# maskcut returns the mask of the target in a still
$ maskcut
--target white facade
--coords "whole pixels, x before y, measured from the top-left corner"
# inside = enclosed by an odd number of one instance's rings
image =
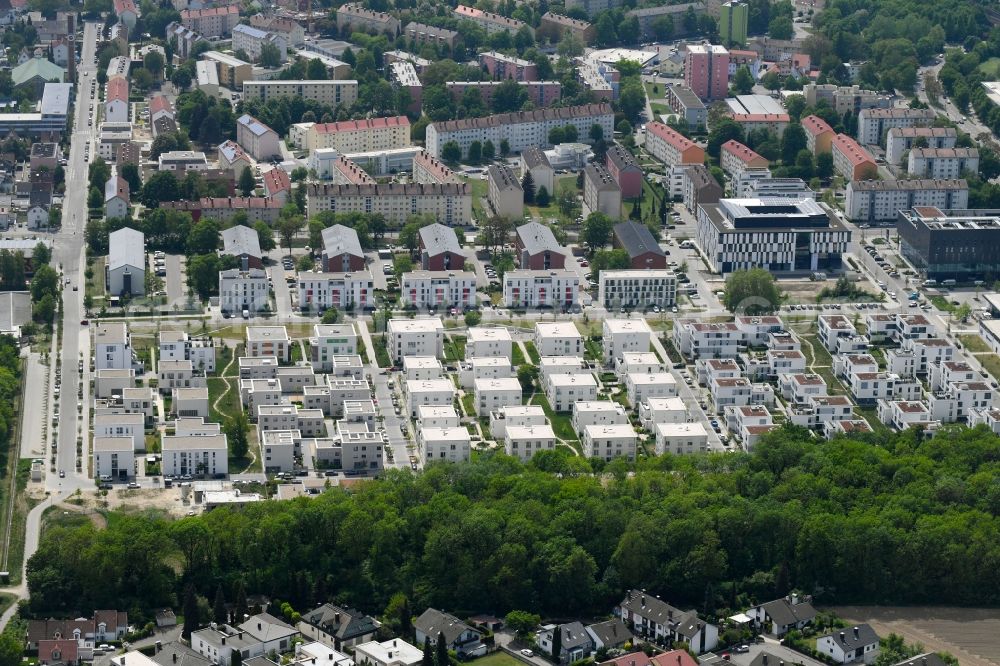
[[[389,320],[387,334],[387,344],[390,357],[399,364],[407,356],[429,356],[440,358],[443,354],[443,324],[440,318],[408,319],[394,319]]]
[[[556,437],[550,425],[545,425],[507,426],[505,434],[505,453],[526,462],[537,452],[543,450],[554,450],[556,446]]]
[[[443,368],[438,358],[431,356],[407,355],[402,359],[403,375],[408,380],[427,380],[440,378],[443,374]]]
[[[269,307],[269,288],[266,272],[260,269],[251,269],[245,272],[234,269],[219,272],[219,295],[220,308],[223,312],[236,313],[246,310],[253,314],[264,310],[265,306]]]
[[[145,416],[141,413],[117,413],[113,414],[95,414],[93,421],[93,432],[95,438],[129,438],[132,443],[134,451],[140,451],[145,449],[144,433],[145,429]]]
[[[214,435],[190,436],[164,436],[161,441],[162,460],[161,471],[163,475],[177,476],[203,474],[211,476],[228,474],[228,447],[225,433]]]
[[[676,302],[677,281],[675,273],[671,270],[601,270],[599,276],[599,290],[598,301],[606,308],[610,310],[617,307],[636,308],[645,308],[656,305],[663,308],[675,306]]]
[[[608,400],[598,400],[596,401],[579,401],[574,403],[572,422],[575,431],[582,436],[584,429],[589,426],[606,425],[617,425],[629,423],[628,415],[624,407],[619,403]]]
[[[450,426],[446,427],[421,427],[417,437],[423,464],[439,461],[456,462],[466,462],[470,460],[471,442],[469,431],[463,426]]]
[[[490,432],[495,440],[500,441],[505,439],[507,426],[541,426],[549,423],[542,407],[537,405],[515,405],[513,406],[504,406],[490,414]]]
[[[604,319],[603,324],[602,344],[605,363],[611,363],[622,354],[626,352],[648,352],[650,348],[650,342],[652,331],[647,323],[641,319]]]
[[[334,356],[357,355],[357,332],[352,324],[327,325],[323,324],[314,324],[313,329],[313,334],[310,338],[310,361],[315,371],[322,372],[329,372],[333,367]]]
[[[692,423],[659,423],[655,425],[655,451],[658,456],[667,453],[678,455],[703,452],[708,450],[708,435],[702,422]]]
[[[274,356],[282,363],[288,363],[291,341],[284,326],[248,326],[246,330],[246,353],[252,357],[261,357]]]
[[[649,398],[639,404],[639,417],[643,427],[651,432],[655,429],[655,425],[661,423],[682,423],[687,421],[689,416],[687,407],[682,399],[678,397],[669,397],[667,398]]]
[[[136,364],[134,352],[131,347],[130,336],[125,322],[97,324],[95,335],[95,370],[110,369],[132,369]]]
[[[674,343],[679,352],[686,357],[695,359],[708,358],[736,358],[740,345],[745,341],[745,334],[732,322],[717,323],[697,322],[686,321],[677,323],[674,328]]]
[[[512,339],[508,329],[500,327],[487,327],[477,326],[469,329],[466,341],[466,358],[481,357],[501,357],[510,359],[512,355]]]
[[[453,404],[455,392],[454,384],[449,379],[435,379],[431,380],[408,380],[405,385],[406,409],[411,418],[417,418],[417,407],[424,405],[435,405],[440,406]]]
[[[507,405],[517,405],[522,403],[522,388],[517,378],[510,377],[498,379],[474,379],[474,390],[476,414],[480,416],[486,416],[492,411]]]
[[[112,479],[129,478],[135,476],[135,455],[132,439],[128,437],[95,437],[93,441],[93,473],[95,478],[105,480]]]
[[[359,644],[354,646],[355,660],[359,663],[368,663],[372,666],[417,666],[422,662],[423,651],[400,638],[395,638],[381,643],[374,641]]]
[[[562,309],[578,305],[580,280],[578,272],[567,270],[518,270],[504,273],[503,294],[504,307],[527,308],[548,307]]]
[[[968,183],[963,180],[898,180],[876,181],[865,180],[848,182],[844,206],[846,217],[854,222],[895,222],[899,210],[908,210],[915,207],[928,206],[936,207],[942,210],[961,209],[968,209]]]
[[[572,321],[564,322],[539,322],[535,324],[534,341],[537,350],[542,357],[551,356],[567,356],[582,357],[584,352],[583,337]]]
[[[412,271],[403,274],[401,284],[401,297],[404,305],[414,307],[418,309],[438,307],[470,308],[476,305],[476,273],[468,272]]]
[[[374,283],[371,273],[367,271],[359,271],[352,273],[300,272],[298,281],[299,307],[304,310],[309,309],[320,311],[333,307],[343,310],[370,308],[374,306]]]
[[[585,458],[597,457],[607,461],[617,457],[624,457],[634,461],[636,452],[637,435],[633,427],[629,424],[614,424],[610,425],[591,425],[583,428],[582,440]]]
[[[571,410],[574,404],[579,401],[592,401],[597,399],[597,382],[591,373],[584,374],[553,374],[548,376],[544,383],[544,388],[552,410],[556,412],[566,412]]]
[[[644,373],[634,372],[629,372],[625,377],[626,394],[630,404],[635,408],[642,402],[650,398],[656,398],[673,397],[677,395],[677,384],[673,375],[667,372]]]

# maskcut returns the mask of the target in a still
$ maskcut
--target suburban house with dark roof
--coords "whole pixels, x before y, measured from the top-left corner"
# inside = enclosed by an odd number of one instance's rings
[[[223,249],[221,254],[236,256],[240,261],[240,270],[245,272],[252,268],[263,268],[262,253],[259,242],[259,237],[257,231],[246,226],[238,225],[222,230]]]
[[[605,649],[620,648],[626,643],[633,640],[633,636],[621,619],[616,617],[606,621],[592,624],[585,628],[593,641],[595,650]]]
[[[815,618],[817,612],[811,603],[811,597],[801,597],[795,593],[788,596],[753,607],[744,613],[755,621],[757,628],[776,637],[780,637],[792,630],[801,629]],[[768,622],[771,626],[768,630]]]
[[[861,624],[848,628],[838,630],[818,638],[816,642],[816,651],[838,663],[845,664],[858,662],[869,663],[873,662],[878,655],[880,639],[869,624]]]
[[[311,638],[338,651],[373,640],[379,625],[377,621],[355,609],[342,607],[327,603],[302,616],[297,628],[303,635]]]
[[[419,231],[419,246],[421,253],[421,265],[424,270],[435,271],[461,270],[464,266],[465,258],[454,229],[438,223],[422,227]]]
[[[893,666],[946,666],[946,664],[942,658],[935,653],[924,653],[898,663]]]
[[[322,235],[323,247],[322,258],[323,270],[327,272],[344,273],[364,270],[366,265],[365,256],[356,231],[352,228],[337,224],[323,230]]]
[[[615,225],[613,229],[613,247],[625,250],[630,256],[630,267],[634,269],[666,269],[666,255],[659,245],[646,225],[630,220]]]
[[[27,646],[29,650],[40,650],[40,642],[45,640],[56,641],[66,640],[83,641],[92,643],[119,640],[128,632],[128,616],[126,612],[111,610],[98,610],[88,619],[59,620],[55,619],[39,620],[30,620],[28,625]]]
[[[578,621],[559,625],[550,624],[542,626],[536,634],[536,642],[540,650],[547,655],[552,656],[555,632],[561,632],[560,650],[558,658],[559,663],[566,664],[588,657],[594,649],[593,641],[583,624]]]
[[[688,653],[683,650],[671,650],[651,657],[640,651],[629,653],[601,663],[600,666],[698,666],[698,662]]]
[[[692,653],[699,654],[713,650],[718,644],[718,627],[699,618],[696,611],[682,611],[668,604],[657,597],[640,590],[633,589],[627,593],[625,598],[614,610],[635,635],[657,643],[670,644],[679,641],[687,643]]]
[[[456,652],[460,659],[467,657],[480,656],[486,654],[486,647],[482,642],[482,633],[461,621],[452,615],[429,607],[414,622],[416,645],[422,645],[427,638],[435,645],[439,634],[443,635],[448,649]]]
[[[550,228],[540,223],[533,221],[517,227],[515,244],[520,268],[535,270],[565,269],[565,251],[556,239]]]

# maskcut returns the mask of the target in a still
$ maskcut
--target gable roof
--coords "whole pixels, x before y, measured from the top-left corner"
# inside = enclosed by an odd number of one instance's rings
[[[261,136],[269,132],[273,133],[274,131],[265,124],[248,114],[243,115],[237,119],[237,123],[247,129],[256,136]]]
[[[545,166],[551,168],[551,166],[547,157],[544,152],[538,146],[532,146],[521,152],[521,157],[524,164],[530,169],[540,166]]]
[[[869,624],[860,624],[851,627],[829,633],[820,638],[829,638],[846,652],[855,650],[866,645],[877,644],[879,641],[879,637]]]
[[[924,653],[893,665],[896,666],[946,666],[944,661],[937,653]]]
[[[439,634],[443,634],[446,644],[451,645],[466,631],[480,632],[459,620],[453,615],[429,607],[414,621],[414,628],[426,636],[435,637]]]
[[[633,220],[614,225],[613,232],[621,245],[629,254],[633,258],[642,254],[651,252],[659,256],[666,256],[647,227]]]
[[[21,64],[14,68],[11,72],[11,77],[15,85],[20,85],[36,77],[39,77],[46,81],[56,80],[62,82],[64,77],[64,69],[45,59],[40,57],[34,57]]]
[[[553,632],[557,630],[561,632],[561,645],[563,649],[571,649],[590,644],[591,640],[590,636],[581,622],[575,621],[566,624],[556,625],[551,628]]]
[[[698,666],[698,662],[688,653],[683,650],[672,650],[667,652],[651,657],[640,651],[629,653],[606,662],[602,662],[600,666]]]
[[[298,633],[296,629],[273,616],[265,612],[251,617],[246,621],[239,625],[240,629],[250,634],[262,642],[267,642],[277,640],[283,637],[291,637]]]
[[[517,227],[516,232],[522,246],[529,254],[533,255],[547,250],[564,254],[563,249],[556,239],[550,228],[536,221],[533,221]]]
[[[614,646],[623,644],[624,642],[632,640],[633,636],[624,623],[620,618],[616,617],[606,621],[592,624],[586,627],[587,630],[596,641],[606,646]]]
[[[336,256],[342,254],[349,254],[355,256],[363,257],[364,253],[362,248],[356,231],[352,228],[340,224],[336,224],[323,230],[322,237],[324,252],[328,257]]]
[[[646,618],[658,624],[667,625],[679,622],[686,613],[655,596],[636,589],[628,591],[624,600],[619,604],[622,608]]]
[[[375,621],[370,617],[355,609],[340,607],[327,603],[304,615],[303,620],[329,634],[343,640],[347,640],[373,633],[377,628]]]
[[[816,617],[816,611],[810,603],[806,601],[802,601],[793,605],[787,598],[781,598],[761,605],[766,614],[776,625],[787,626],[800,622],[810,621]]]
[[[450,252],[460,254],[462,253],[455,230],[439,223],[436,223],[423,227],[419,230],[420,246],[432,256],[446,252]]]
[[[240,256],[245,254],[252,257],[261,258],[263,255],[260,247],[258,234],[255,230],[243,225],[237,225],[222,231],[223,249],[223,254]]]
[[[127,226],[112,233],[109,238],[109,250],[108,265],[111,270],[123,266],[130,266],[145,270],[144,234]]]

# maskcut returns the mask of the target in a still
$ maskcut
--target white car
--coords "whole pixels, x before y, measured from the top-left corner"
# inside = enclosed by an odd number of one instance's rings
[[[533,657],[534,655],[533,651],[529,649],[521,649],[520,652],[523,656],[528,657]]]

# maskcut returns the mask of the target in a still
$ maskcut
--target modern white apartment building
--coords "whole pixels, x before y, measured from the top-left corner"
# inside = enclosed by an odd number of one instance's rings
[[[542,450],[553,450],[556,445],[556,438],[551,426],[547,424],[540,425],[507,425],[505,431],[505,453],[510,456],[516,457],[525,462],[531,459],[534,454]]]
[[[513,406],[504,406],[490,414],[490,431],[494,439],[498,441],[504,440],[506,436],[506,427],[511,426],[518,426],[547,425],[548,421],[541,406],[537,405],[515,405]]]
[[[455,387],[450,379],[434,379],[432,380],[408,380],[405,385],[406,408],[410,418],[417,418],[417,408],[422,405],[440,406],[453,404],[455,392]]]
[[[254,268],[244,271],[235,268],[219,272],[219,304],[222,312],[231,313],[239,313],[245,309],[253,315],[269,307],[269,286],[266,272],[262,269]]]
[[[206,378],[202,373],[196,371],[190,360],[160,360],[157,367],[158,385],[159,393],[168,394],[175,388],[203,387],[207,385]]]
[[[129,369],[136,368],[138,364],[132,347],[127,324],[123,322],[103,323],[94,327],[95,350],[95,370],[114,369]]]
[[[572,422],[575,431],[582,437],[584,429],[590,426],[625,424],[629,423],[629,418],[624,406],[617,402],[609,400],[598,400],[596,401],[579,401],[573,404],[572,413],[573,411]]]
[[[882,144],[884,135],[892,128],[923,127],[930,126],[936,116],[935,112],[930,109],[914,109],[899,107],[891,108],[876,108],[862,109],[858,114],[858,143],[875,145]]]
[[[424,380],[440,378],[443,374],[443,367],[436,356],[406,355],[402,361],[403,375],[408,380]]]
[[[677,279],[673,270],[656,270],[639,269],[637,270],[601,270],[599,276],[599,284],[598,301],[609,311],[619,307],[645,309],[652,306],[658,306],[662,308],[673,307],[676,303]]]
[[[644,319],[604,319],[602,325],[602,344],[605,362],[610,364],[625,352],[649,352],[652,331]]]
[[[410,123],[406,116],[346,121],[331,123],[315,123],[308,127],[305,139],[305,147],[312,151],[324,148],[332,148],[343,154],[356,153],[403,148],[410,145]]]
[[[132,478],[136,473],[135,456],[132,439],[128,437],[95,437],[93,441],[93,473],[95,478],[101,480],[115,480]]]
[[[475,273],[466,271],[456,272],[428,271],[420,270],[407,272],[402,275],[401,288],[401,297],[404,305],[420,309],[425,308],[452,307],[462,309],[476,306],[476,287],[477,281]]]
[[[650,398],[676,397],[677,393],[677,385],[676,380],[670,372],[654,372],[650,373],[630,372],[625,375],[626,396],[630,404],[637,409],[639,404]]]
[[[159,335],[159,359],[164,360],[179,360],[184,359],[192,361],[195,368],[210,373],[215,371],[216,355],[216,348],[213,339],[208,337],[192,337],[184,331],[172,330],[162,330]]]
[[[574,404],[579,401],[594,401],[597,397],[598,383],[591,373],[576,373],[574,374],[552,374],[547,377],[544,383],[544,388],[552,410],[558,412],[567,412],[572,410]]]
[[[302,433],[294,430],[284,430],[276,429],[263,431],[258,424],[258,439],[265,473],[280,473],[293,471],[296,445],[296,440],[301,441]]]
[[[497,379],[515,377],[515,372],[509,357],[472,357],[466,356],[466,360],[459,364],[459,382],[463,388],[472,389],[476,379]]]
[[[702,422],[692,422],[690,423],[656,423],[655,428],[655,453],[659,455],[670,453],[678,455],[704,452],[708,450],[708,434]]]
[[[582,357],[584,352],[583,338],[576,326],[570,321],[562,322],[539,322],[535,323],[534,342],[537,350],[542,357],[551,356],[565,356]]]
[[[310,217],[325,210],[337,213],[358,212],[383,215],[390,224],[404,224],[410,216],[423,214],[432,216],[447,226],[463,226],[470,223],[472,197],[470,185],[463,183],[426,184],[417,183],[399,184],[352,184],[310,183],[307,187],[307,210]]]
[[[104,437],[127,438],[132,442],[133,450],[140,451],[145,450],[144,432],[145,428],[145,416],[140,413],[120,414],[95,414],[92,424],[94,438]]]
[[[358,82],[353,80],[309,81],[243,81],[243,99],[258,99],[264,102],[275,97],[298,97],[330,106],[351,106],[358,101]],[[354,133],[363,127],[369,127],[364,120],[330,124],[343,126],[343,132]],[[342,137],[345,145],[363,144],[359,138],[352,136]],[[318,146],[307,146],[313,150],[317,148],[337,148],[332,145],[322,145]],[[382,123],[377,123],[370,129],[375,130],[382,127]],[[407,121],[407,133],[409,133],[409,125]],[[340,152],[348,152],[342,148]]]
[[[452,140],[459,146],[464,157],[473,141],[491,141],[497,147],[506,139],[512,153],[519,153],[528,147],[553,146],[548,140],[550,129],[572,125],[577,129],[578,137],[588,137],[593,124],[601,126],[606,137],[612,136],[614,115],[610,104],[603,103],[559,108],[550,108],[450,121],[433,122],[427,126],[426,141],[426,150],[436,157],[440,157],[443,146]]]
[[[210,477],[228,474],[228,450],[226,434],[221,434],[192,436],[186,435],[163,436],[161,440],[161,471],[164,476],[204,475]]]
[[[298,272],[298,296],[300,309],[321,311],[334,307],[343,310],[374,308],[374,283],[371,273],[366,270],[350,273],[306,272]]]
[[[401,363],[405,357],[418,356],[442,357],[443,351],[443,323],[439,317],[433,318],[401,319],[394,318],[389,321],[386,334],[388,350],[390,355],[396,363]]]
[[[261,357],[274,356],[282,363],[287,363],[289,359],[291,341],[288,335],[286,328],[282,326],[248,326],[246,330],[246,354],[253,357]]]
[[[846,215],[851,221],[872,223],[887,222],[895,223],[899,210],[909,210],[916,207],[933,207],[943,210],[964,210],[968,208],[968,183],[963,178],[952,180],[875,180],[853,181],[847,184],[844,206]]]
[[[638,413],[643,427],[652,432],[656,424],[663,423],[683,423],[689,420],[688,408],[680,397],[668,397],[666,398],[649,398],[638,405]]]
[[[955,148],[957,140],[957,129],[950,127],[912,127],[908,128],[892,128],[888,130],[886,142],[886,161],[890,164],[899,165],[902,161],[905,152],[911,149],[915,142],[919,139],[926,143],[926,148]]]
[[[310,346],[310,361],[314,369],[319,372],[327,372],[332,369],[334,357],[357,354],[357,332],[352,324],[340,324],[334,325],[314,324],[313,333],[309,340]]]
[[[522,400],[522,388],[518,379],[511,377],[506,378],[483,378],[474,380],[474,392],[476,412],[477,416],[485,416],[495,410],[507,405],[520,405]]]
[[[180,417],[196,417],[209,418],[209,398],[207,386],[198,387],[176,388],[172,390],[171,412]],[[147,417],[147,421],[152,419],[152,403],[150,413]]]
[[[548,376],[555,374],[577,374],[590,372],[587,362],[580,356],[541,356],[538,364],[540,377],[543,385]]]
[[[690,321],[683,321],[674,326],[674,343],[679,352],[686,357],[695,359],[704,358],[734,358],[737,354],[739,345],[744,341],[745,337],[734,322],[713,323]]]
[[[466,341],[466,358],[483,357],[496,357],[511,358],[513,342],[509,331],[503,327],[491,327],[477,326],[469,329]]]
[[[471,446],[471,438],[468,429],[463,426],[447,426],[445,427],[420,427],[417,436],[417,441],[423,465],[439,461],[454,462],[466,462],[470,460]]]
[[[578,304],[580,275],[572,270],[515,270],[504,273],[503,294],[504,307],[527,308],[548,307],[562,309],[572,307]]]
[[[594,457],[609,461],[617,457],[624,457],[634,461],[636,452],[637,434],[631,424],[617,424],[591,425],[584,427],[582,437],[584,457],[589,458]]]
[[[967,172],[977,174],[979,169],[979,151],[974,148],[912,148],[909,153],[907,165],[907,172],[912,176],[920,178],[941,179],[951,179],[958,178]]]
[[[262,405],[282,405],[282,387],[280,379],[274,378],[272,379],[240,379],[240,391],[241,401],[251,419],[256,417],[258,407]]]
[[[368,663],[374,666],[417,666],[422,660],[423,650],[408,643],[401,638],[397,638],[382,642],[371,641],[354,645],[355,658],[361,663]]]
[[[418,428],[445,427],[458,427],[460,424],[460,418],[453,405],[422,405],[417,408],[417,415],[416,419]]]

